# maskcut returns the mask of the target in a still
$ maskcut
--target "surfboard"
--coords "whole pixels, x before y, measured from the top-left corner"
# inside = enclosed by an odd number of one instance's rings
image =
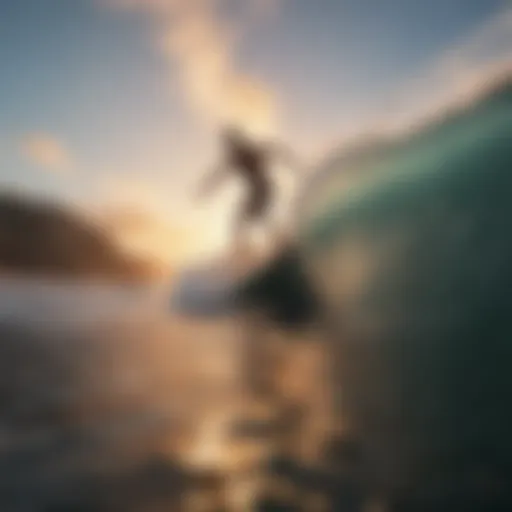
[[[172,290],[171,299],[171,306],[174,311],[187,316],[202,317],[210,317],[227,316],[243,309],[245,301],[244,289],[245,285],[254,279],[275,260],[279,258],[282,249],[276,246],[263,252],[246,252],[242,254],[231,253],[209,260],[203,261],[184,269],[179,275]]]

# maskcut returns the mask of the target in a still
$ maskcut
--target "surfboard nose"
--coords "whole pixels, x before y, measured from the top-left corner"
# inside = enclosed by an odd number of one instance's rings
[[[206,318],[211,317],[227,316],[236,312],[238,304],[235,284],[232,279],[225,275],[221,275],[217,272],[206,270],[195,270],[185,272],[180,276],[173,290],[171,298],[171,307],[174,312],[187,316]]]

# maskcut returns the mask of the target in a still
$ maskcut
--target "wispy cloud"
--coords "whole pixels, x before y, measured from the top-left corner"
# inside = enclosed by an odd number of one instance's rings
[[[173,73],[177,71],[181,85],[191,107],[205,120],[216,123],[229,121],[240,123],[253,130],[271,130],[277,122],[277,104],[274,92],[267,84],[245,73],[237,64],[237,49],[252,24],[275,14],[279,0],[110,0],[110,4],[116,7],[140,10],[153,17],[158,27],[159,48],[167,58]],[[229,20],[226,14],[229,10],[238,14]]]
[[[37,166],[48,171],[62,173],[71,171],[73,167],[73,159],[69,151],[62,141],[50,134],[44,133],[32,133],[24,136],[21,141],[20,145],[21,151],[24,157]]]

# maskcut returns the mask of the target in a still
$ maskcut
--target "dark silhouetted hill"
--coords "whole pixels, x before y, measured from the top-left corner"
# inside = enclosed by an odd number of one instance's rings
[[[42,275],[56,277],[79,277],[124,280],[140,280],[149,278],[152,273],[150,264],[127,256],[116,246],[105,231],[68,210],[56,205],[24,197],[4,193],[0,198],[0,271],[5,274]]]

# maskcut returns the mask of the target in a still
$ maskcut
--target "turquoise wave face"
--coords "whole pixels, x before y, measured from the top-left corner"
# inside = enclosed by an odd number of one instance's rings
[[[483,178],[478,177],[490,167],[508,168],[511,148],[510,137],[512,130],[512,99],[508,95],[499,96],[499,101],[490,101],[458,116],[449,119],[412,136],[406,140],[388,144],[352,160],[346,167],[335,162],[311,186],[305,198],[300,223],[300,237],[306,249],[317,251],[336,242],[338,237],[355,223],[376,223],[382,216],[395,215],[410,216],[420,212],[430,201],[439,202],[437,198],[446,199],[449,194],[458,194],[457,190],[464,182],[466,187],[477,186]]]
[[[335,168],[331,176],[311,190],[301,222],[302,251],[316,290],[330,314],[332,336],[337,345],[334,358],[336,384],[342,397],[341,415],[362,439],[376,480],[402,482],[415,472],[463,456],[471,458],[476,447],[486,447],[491,466],[493,453],[512,461],[512,416],[509,405],[512,395],[512,329],[510,320],[512,307],[512,96],[510,91],[391,147],[363,166],[366,178],[345,192],[338,181],[343,170]]]

